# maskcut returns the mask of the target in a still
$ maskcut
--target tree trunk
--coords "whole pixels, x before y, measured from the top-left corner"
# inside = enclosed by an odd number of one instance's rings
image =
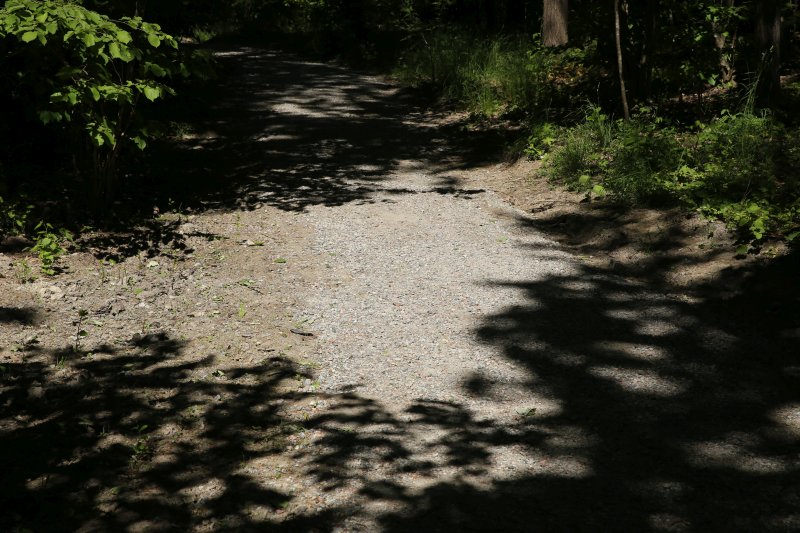
[[[619,0],[613,0],[614,4],[615,31],[615,35],[617,62],[621,95],[621,101],[623,109],[624,118],[626,121],[630,119],[630,115],[624,77],[623,70],[623,58],[621,38],[621,33],[619,9]]]
[[[721,81],[725,84],[734,82],[735,72],[734,48],[735,48],[737,39],[735,30],[732,34],[727,34],[729,28],[725,25],[725,21],[729,27],[730,22],[727,18],[723,18],[722,22],[718,19],[712,18],[711,25],[718,56],[718,62]],[[731,10],[735,4],[735,0],[717,0],[717,5]]]
[[[544,0],[544,3],[542,35],[543,45],[548,47],[565,46],[568,42],[568,0]]]
[[[780,78],[779,73],[781,62],[781,8],[784,3],[780,0],[760,0],[757,11],[756,32],[763,56],[768,62],[764,77],[761,83],[762,90],[761,94],[772,103],[776,103],[780,96]]]
[[[657,0],[646,0],[645,6],[644,25],[644,37],[639,60],[638,95],[642,98],[646,99],[650,97],[652,93],[652,82],[655,52],[657,48]]]

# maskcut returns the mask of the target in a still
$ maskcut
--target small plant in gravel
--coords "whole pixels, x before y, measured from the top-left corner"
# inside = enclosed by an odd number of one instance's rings
[[[34,275],[31,267],[25,259],[14,262],[14,274],[16,279],[21,283],[28,283],[32,282],[36,279]]]
[[[66,252],[62,245],[63,240],[71,241],[73,237],[69,231],[62,229],[56,232],[51,224],[41,221],[34,228],[36,233],[35,244],[30,250],[38,255],[41,265],[41,272],[47,275],[53,275],[57,272],[54,268],[56,261]]]
[[[74,324],[76,327],[76,332],[73,345],[73,351],[76,353],[80,353],[81,349],[81,342],[84,337],[88,336],[88,332],[82,328],[85,320],[88,315],[88,311],[83,309],[78,311],[78,317]]]
[[[145,433],[149,426],[147,424],[143,424],[136,427],[137,437],[136,441],[131,447],[133,452],[131,457],[134,462],[140,462],[148,458],[152,453],[152,449],[149,443],[149,436],[145,434]]]

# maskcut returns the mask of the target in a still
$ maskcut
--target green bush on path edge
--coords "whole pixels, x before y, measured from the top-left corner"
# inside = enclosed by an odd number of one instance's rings
[[[724,112],[712,121],[681,130],[667,125],[649,109],[643,108],[629,121],[613,120],[595,107],[590,107],[583,122],[571,128],[557,128],[553,125],[537,126],[529,142],[528,154],[544,159],[543,172],[554,181],[595,196],[608,196],[627,205],[644,205],[677,203],[698,211],[708,217],[722,220],[745,241],[760,241],[766,238],[776,238],[791,242],[800,235],[800,154],[800,132],[786,128],[766,114]]]

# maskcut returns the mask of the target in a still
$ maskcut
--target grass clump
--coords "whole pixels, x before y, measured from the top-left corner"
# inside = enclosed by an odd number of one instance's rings
[[[553,50],[542,47],[538,35],[531,40],[519,37],[496,36],[489,38],[477,37],[465,31],[441,28],[421,33],[416,44],[407,49],[394,73],[405,83],[416,86],[431,85],[448,100],[462,106],[471,112],[485,116],[495,116],[508,112],[521,111],[526,112],[545,109],[558,99],[563,85],[559,80],[575,80],[575,76],[560,75],[566,70],[579,71],[578,66],[589,52],[584,49]]]

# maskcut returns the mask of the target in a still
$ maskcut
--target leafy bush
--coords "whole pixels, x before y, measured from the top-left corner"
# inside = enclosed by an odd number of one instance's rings
[[[735,114],[726,113],[708,124],[698,124],[699,130],[689,153],[689,164],[702,175],[702,187],[696,188],[694,196],[701,200],[703,195],[717,195],[732,199],[744,199],[754,194],[769,198],[775,193],[776,156],[780,146],[778,140],[782,136],[781,128],[768,117],[744,113]],[[692,185],[690,181],[688,189],[692,190]]]
[[[34,207],[23,202],[9,202],[0,197],[0,238],[9,235],[24,235],[28,229],[30,213]]]
[[[799,131],[787,131],[769,117],[745,113],[725,113],[708,124],[698,124],[694,130],[680,132],[665,126],[659,118],[643,112],[629,121],[612,121],[597,108],[590,108],[585,121],[566,131],[563,140],[547,155],[545,169],[550,177],[573,188],[603,195],[607,192],[616,199],[632,205],[639,205],[659,198],[670,199],[697,210],[709,217],[721,219],[750,238],[759,240],[771,235],[791,240],[800,235],[800,177],[795,170],[800,167]]]
[[[0,80],[0,93],[9,105],[26,110],[46,124],[59,124],[69,133],[71,139],[81,139],[85,147],[80,165],[92,179],[94,198],[106,201],[113,196],[117,163],[121,154],[133,147],[143,149],[154,132],[138,109],[142,101],[153,102],[175,91],[166,83],[175,76],[189,76],[189,68],[179,60],[177,41],[154,24],[147,23],[138,17],[124,17],[114,20],[73,3],[51,0],[8,0],[0,11],[0,67],[4,72],[15,73]]]
[[[628,122],[618,122],[615,127],[613,138],[608,147],[608,162],[603,183],[604,187],[625,203],[634,204],[648,203],[665,195],[665,183],[671,179],[674,169],[678,167],[682,156],[682,150],[676,139],[674,129],[659,127],[659,123],[642,117],[638,117]]]
[[[757,240],[771,234],[792,235],[800,225],[800,190],[792,148],[797,132],[790,133],[768,116],[758,116],[751,113],[725,113],[708,124],[699,124],[697,133],[689,137],[684,165],[676,171],[672,190],[682,201],[709,216],[725,220],[730,226],[744,231]]]
[[[41,220],[36,223],[31,215],[34,206],[26,202],[24,198],[16,202],[9,202],[0,197],[0,239],[7,235],[18,236],[28,236],[34,241],[30,250],[39,256],[42,272],[48,275],[56,274],[55,264],[60,256],[65,252],[62,243],[66,241],[71,241],[73,237],[71,233],[64,229],[55,229],[51,224]]]

